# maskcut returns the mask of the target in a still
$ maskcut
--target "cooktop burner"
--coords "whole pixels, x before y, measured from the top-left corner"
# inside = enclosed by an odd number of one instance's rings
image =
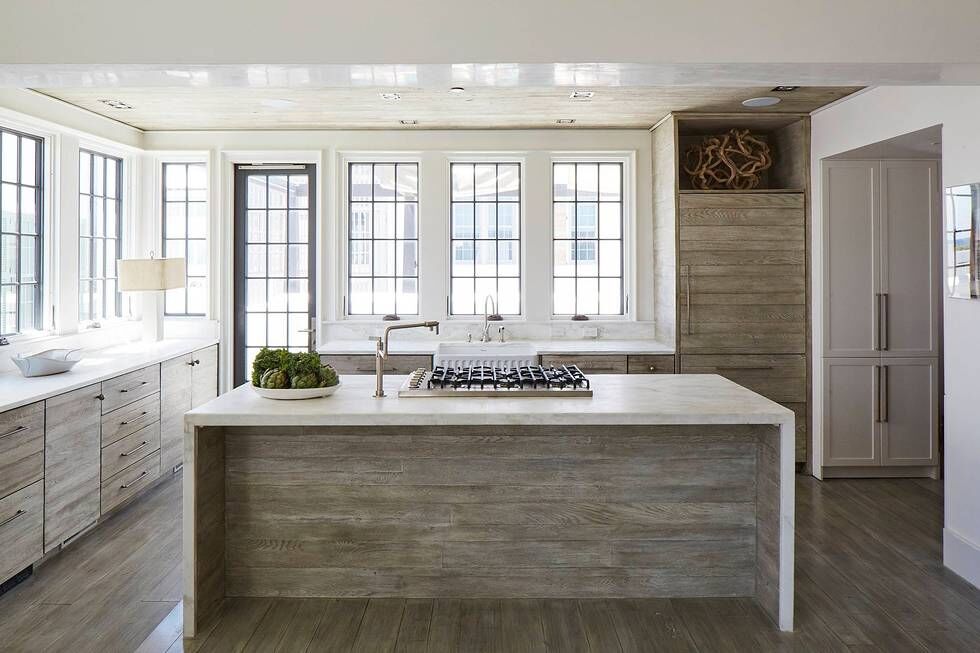
[[[576,365],[549,367],[539,365],[512,367],[477,366],[463,367],[436,367],[430,371],[421,367],[412,374],[399,391],[399,396],[409,397],[440,396],[544,396],[560,395],[591,397],[592,393],[590,382]]]

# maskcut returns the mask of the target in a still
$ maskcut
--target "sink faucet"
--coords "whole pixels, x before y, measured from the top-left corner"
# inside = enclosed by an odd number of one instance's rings
[[[373,397],[381,398],[385,396],[383,385],[384,363],[387,359],[389,354],[389,344],[388,346],[389,335],[392,330],[415,328],[427,328],[439,335],[439,321],[428,321],[417,323],[399,324],[386,327],[383,337],[376,337],[376,390]]]
[[[497,313],[497,307],[492,295],[487,295],[485,298],[484,309],[484,325],[480,341],[486,343],[492,341],[492,337],[490,334],[490,321],[502,321],[502,316]],[[488,305],[493,306],[493,311],[491,313],[488,309]]]

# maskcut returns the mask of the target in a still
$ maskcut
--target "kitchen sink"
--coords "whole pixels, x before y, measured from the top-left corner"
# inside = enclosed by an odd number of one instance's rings
[[[443,342],[438,344],[434,356],[434,366],[465,367],[480,365],[503,367],[513,367],[537,364],[537,350],[531,343],[523,342],[477,342],[473,343],[463,342]]]

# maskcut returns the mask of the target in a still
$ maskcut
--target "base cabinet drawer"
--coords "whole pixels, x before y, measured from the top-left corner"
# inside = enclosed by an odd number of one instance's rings
[[[629,355],[627,362],[627,370],[629,374],[671,374],[675,372],[675,357],[672,355]]]
[[[159,391],[160,379],[160,366],[157,364],[102,382],[102,393],[104,397],[102,403],[102,413],[104,414],[148,396]]]
[[[44,458],[44,405],[42,401],[18,408],[0,414],[0,497],[6,496],[43,478]]]
[[[160,420],[160,393],[155,393],[124,407],[103,415],[102,420],[102,446],[105,447],[144,428]]]
[[[560,367],[564,365],[577,365],[584,374],[627,374],[627,355],[584,355],[566,354],[564,355],[541,355],[541,364],[545,367]]]
[[[724,355],[681,355],[680,360],[680,372],[691,374],[717,374],[727,378],[774,401],[784,403],[803,403],[807,402],[806,379],[806,360],[804,355]]]
[[[117,474],[103,481],[101,489],[101,512],[104,514],[120,505],[140,492],[155,481],[160,475],[160,455],[157,451]]]
[[[376,370],[376,357],[372,355],[360,355],[321,355],[321,363],[331,365],[339,375],[348,374],[354,375],[363,374],[374,374]],[[420,368],[429,368],[432,364],[432,357],[427,355],[392,354],[388,357],[384,365],[384,373],[395,374],[409,374]]]
[[[43,483],[38,481],[0,500],[0,582],[4,581],[42,557],[43,553]]]
[[[120,472],[160,449],[160,423],[156,422],[111,444],[102,449],[102,478],[106,479]]]

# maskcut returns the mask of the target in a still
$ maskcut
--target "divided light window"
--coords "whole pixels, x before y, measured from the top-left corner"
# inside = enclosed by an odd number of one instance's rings
[[[518,316],[521,312],[521,171],[519,163],[451,163],[451,283],[450,314],[455,315],[482,315],[487,296],[494,300],[498,314]]]
[[[120,316],[121,298],[117,288],[117,262],[121,257],[122,191],[123,165],[121,159],[81,149],[79,173],[79,321],[88,322]]]
[[[349,163],[348,214],[348,291],[347,310],[349,315],[418,315],[418,163]]]
[[[41,271],[42,266],[42,142],[39,138],[0,128],[0,335],[8,335],[40,329],[42,324]]]
[[[167,315],[203,316],[206,312],[208,299],[207,282],[208,252],[207,167],[205,163],[163,163],[163,230],[164,256],[186,259],[185,287],[166,291],[165,311]]]
[[[574,162],[553,164],[553,228],[554,248],[553,311],[555,315],[624,315],[623,208],[623,163]]]

